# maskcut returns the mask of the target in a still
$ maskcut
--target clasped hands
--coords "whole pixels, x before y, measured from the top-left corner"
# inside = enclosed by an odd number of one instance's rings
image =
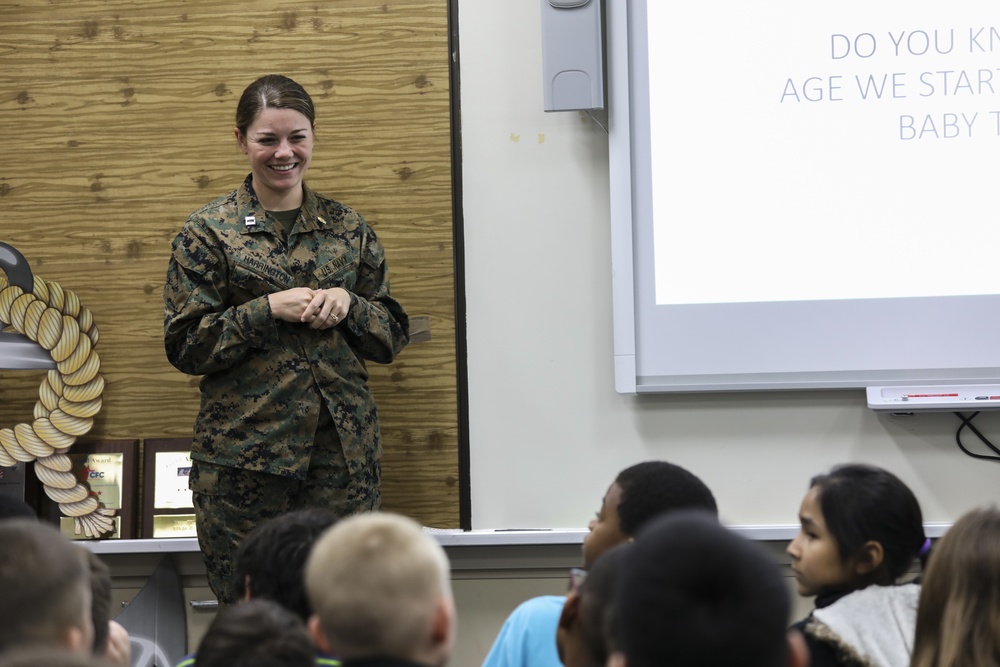
[[[346,317],[351,304],[350,294],[344,288],[314,289],[299,287],[267,295],[273,315],[276,319],[291,322],[302,322],[314,329],[328,329],[337,325]]]

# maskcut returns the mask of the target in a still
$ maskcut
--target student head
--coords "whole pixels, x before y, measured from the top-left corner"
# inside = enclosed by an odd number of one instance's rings
[[[311,508],[288,512],[260,524],[245,537],[238,548],[234,561],[234,572],[236,588],[242,599],[271,599],[300,616],[303,622],[307,622],[312,611],[305,589],[304,580],[305,564],[312,547],[321,534],[337,521],[337,514],[325,509]]]
[[[223,608],[210,625],[200,643],[194,662],[194,667],[229,667],[234,664],[243,667],[313,667],[316,663],[316,653],[304,623],[294,614],[274,601],[261,599],[245,601]]]
[[[969,667],[981,665],[1000,665],[1000,509],[992,507],[974,510],[962,516],[935,545],[923,578],[917,617],[912,667]]]
[[[633,537],[644,523],[666,511],[684,509],[702,509],[717,517],[718,512],[716,502],[710,489],[696,476],[682,467],[663,461],[647,461],[632,466],[621,471],[604,496],[601,509],[589,525],[590,532],[586,537],[583,544],[584,567],[588,568],[606,550]]]
[[[431,667],[442,667],[450,657],[454,640],[454,605],[451,590],[448,560],[441,546],[414,521],[393,513],[368,513],[343,519],[325,533],[315,545],[306,566],[306,585],[314,610],[310,623],[311,635],[319,648],[343,659],[359,659],[376,657],[406,660]]]
[[[605,667],[611,647],[614,612],[614,598],[621,564],[633,544],[626,542],[609,549],[594,562],[581,582],[573,587],[566,599],[558,625],[556,638],[559,657],[565,667]]]
[[[91,608],[90,570],[84,549],[70,541],[53,526],[31,519],[8,519],[0,522],[0,616],[0,652],[19,646],[42,645],[58,645],[77,652],[92,652],[94,632]]]
[[[800,532],[787,548],[799,594],[809,596],[830,590],[855,590],[874,584],[887,585],[893,583],[907,571],[924,546],[926,540],[920,506],[910,489],[892,473],[878,467],[859,464],[847,464],[835,467],[828,473],[814,477],[800,507]]]
[[[764,549],[726,529],[707,513],[686,511],[665,514],[642,529],[620,565],[615,611],[617,645],[608,664],[618,667],[658,667],[662,665],[682,665],[686,667],[716,667],[720,665],[741,665],[747,667],[801,667],[808,658],[803,640],[787,630],[790,600],[776,562]]]

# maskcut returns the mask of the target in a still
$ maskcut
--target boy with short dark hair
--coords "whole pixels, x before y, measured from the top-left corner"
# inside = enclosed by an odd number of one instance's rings
[[[312,641],[304,624],[294,613],[271,600],[261,599],[244,601],[222,609],[207,630],[200,644],[193,667],[228,667],[236,664],[242,667],[312,667],[315,663],[315,652]]]
[[[775,560],[760,546],[736,534],[701,512],[678,512],[659,517],[642,529],[621,564],[615,604],[617,649],[607,663],[613,667],[658,667],[671,664],[699,667],[738,665],[745,667],[805,667],[809,655],[800,634],[788,630],[789,594]]]
[[[321,508],[307,508],[287,512],[260,524],[247,534],[237,549],[233,568],[235,581],[234,586],[241,600],[271,600],[299,617],[303,624],[307,623],[312,613],[305,587],[304,576],[305,566],[313,545],[325,531],[336,523],[339,517],[335,512]],[[318,666],[336,667],[340,664],[337,659],[317,651],[314,662]],[[196,664],[196,654],[190,654],[175,667],[191,667]]]
[[[581,547],[585,569],[611,547],[630,541],[643,524],[664,512],[682,509],[696,509],[717,517],[717,505],[711,490],[693,473],[677,465],[664,461],[646,461],[622,470],[608,488],[597,516],[588,526],[590,531]],[[555,640],[558,622],[566,600],[566,596],[542,596],[528,600],[515,609],[507,619],[484,662],[482,667],[561,667]]]
[[[338,520],[338,515],[330,510],[319,508],[308,508],[289,512],[260,524],[244,538],[237,550],[234,563],[235,586],[241,599],[270,599],[295,613],[306,623],[312,612],[305,589],[304,578],[305,565],[312,546],[321,535]]]

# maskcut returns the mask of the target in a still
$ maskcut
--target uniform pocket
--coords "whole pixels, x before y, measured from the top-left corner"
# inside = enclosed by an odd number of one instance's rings
[[[192,464],[188,486],[192,493],[211,496],[223,495],[228,492],[228,485],[224,483],[227,477],[224,467],[213,464],[194,460]]]
[[[231,276],[231,284],[255,297],[264,296],[278,290],[288,289],[288,281],[281,270],[275,269],[273,276],[238,261],[233,268]]]
[[[363,262],[372,270],[376,270],[381,266],[384,261],[384,250],[380,243],[368,243],[363,250],[362,257]]]
[[[357,253],[351,248],[345,248],[344,252],[336,256],[316,269],[315,274],[317,281],[322,288],[341,287],[351,290],[356,282],[358,260]]]

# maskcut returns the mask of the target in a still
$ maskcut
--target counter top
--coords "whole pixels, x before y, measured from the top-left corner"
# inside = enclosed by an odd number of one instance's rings
[[[426,531],[437,539],[445,549],[471,547],[499,547],[512,546],[521,547],[581,544],[588,531],[584,529],[485,529],[466,531],[455,529],[441,529],[426,527]],[[164,538],[159,539],[110,540],[82,541],[88,548],[99,554],[182,553],[199,551],[197,538]],[[734,531],[752,540],[764,542],[784,542],[793,539],[798,532],[799,526],[791,524],[731,526]],[[952,525],[947,523],[927,523],[924,530],[929,538],[938,538]]]

